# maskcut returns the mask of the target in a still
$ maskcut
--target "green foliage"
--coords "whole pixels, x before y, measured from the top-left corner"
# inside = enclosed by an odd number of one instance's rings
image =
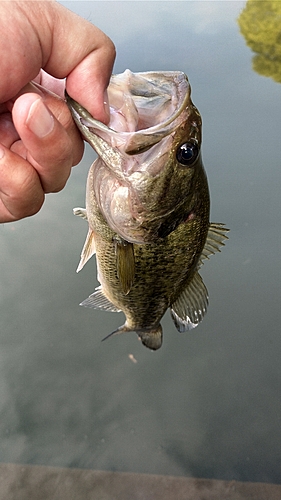
[[[248,0],[245,7],[238,18],[238,22],[241,32],[245,39],[247,44],[256,54],[253,58],[253,69],[257,72],[262,75],[271,77],[277,82],[281,83],[281,0]]]

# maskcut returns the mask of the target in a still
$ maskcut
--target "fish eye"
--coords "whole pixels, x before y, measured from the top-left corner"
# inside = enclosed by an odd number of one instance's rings
[[[193,142],[187,142],[182,144],[182,145],[178,147],[176,154],[177,161],[183,165],[188,166],[193,164],[197,157],[199,152],[199,149],[197,144]]]

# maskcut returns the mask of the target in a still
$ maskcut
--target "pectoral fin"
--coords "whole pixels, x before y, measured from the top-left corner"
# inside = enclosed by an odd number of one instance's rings
[[[202,320],[207,310],[208,302],[208,293],[203,281],[198,272],[195,273],[192,279],[175,302],[171,305],[171,315],[176,327],[179,332],[184,332],[196,327]]]
[[[126,295],[129,293],[134,281],[135,271],[135,267],[134,248],[133,244],[121,239],[115,241],[115,246],[117,269],[117,275],[119,279],[122,290]]]

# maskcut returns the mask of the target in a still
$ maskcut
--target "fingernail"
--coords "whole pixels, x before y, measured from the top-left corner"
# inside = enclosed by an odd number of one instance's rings
[[[37,137],[42,138],[48,135],[52,130],[54,126],[54,121],[53,117],[40,98],[38,98],[33,102],[31,106],[26,120],[26,124],[28,127]]]
[[[110,115],[110,110],[109,106],[108,97],[107,91],[105,91],[104,94],[104,103],[103,101],[104,106],[104,110],[108,118],[109,121]]]

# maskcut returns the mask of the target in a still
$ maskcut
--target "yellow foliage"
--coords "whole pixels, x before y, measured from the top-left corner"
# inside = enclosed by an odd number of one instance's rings
[[[248,0],[245,7],[238,18],[238,22],[241,32],[245,39],[247,44],[256,54],[253,59],[253,69],[264,76],[269,76],[281,84],[281,0]]]

